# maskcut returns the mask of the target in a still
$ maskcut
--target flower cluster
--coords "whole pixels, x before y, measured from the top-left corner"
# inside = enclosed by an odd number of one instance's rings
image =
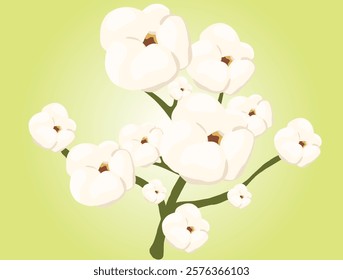
[[[129,124],[120,129],[118,142],[106,141],[99,144],[83,143],[67,149],[75,137],[76,123],[69,118],[67,111],[61,104],[53,103],[46,106],[29,120],[29,130],[35,142],[43,148],[62,153],[66,158],[66,169],[70,179],[70,191],[76,201],[87,206],[99,206],[108,205],[118,200],[136,184],[142,188],[142,197],[152,204],[158,204],[161,218],[160,226],[150,251],[154,258],[163,258],[163,237],[175,247],[191,253],[207,242],[210,225],[203,219],[199,208],[227,201],[236,208],[246,208],[251,202],[252,196],[247,186],[257,175],[280,160],[303,167],[315,160],[320,154],[321,138],[315,133],[309,121],[302,118],[295,119],[275,135],[274,141],[278,155],[264,164],[247,180],[219,195],[200,200],[188,201],[177,201],[186,183],[212,185],[218,182],[239,179],[251,155],[256,139],[272,126],[273,120],[270,103],[258,94],[231,97],[226,106],[222,105],[224,96],[236,93],[251,77],[255,68],[253,61],[254,51],[250,45],[241,41],[234,29],[223,23],[214,24],[206,28],[200,35],[199,41],[191,44],[187,28],[182,18],[172,14],[165,5],[153,4],[142,10],[127,7],[116,9],[106,15],[101,25],[100,37],[101,45],[106,50],[105,65],[107,75],[114,84],[128,90],[143,90],[157,102],[171,119],[163,128],[151,123],[143,124]],[[158,166],[177,175],[178,179],[173,187],[159,178],[148,181],[136,175],[139,167],[148,167],[153,165]],[[152,91],[166,88],[174,101],[172,107]],[[182,69],[186,70],[198,89],[195,93],[186,77],[178,75]],[[203,91],[217,94],[212,96]]]

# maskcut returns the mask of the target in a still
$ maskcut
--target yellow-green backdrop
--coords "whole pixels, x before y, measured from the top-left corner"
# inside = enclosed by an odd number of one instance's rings
[[[111,84],[104,70],[104,51],[99,44],[99,30],[103,17],[112,9],[123,6],[143,8],[154,1],[65,1],[33,1],[4,1],[0,4],[1,53],[1,126],[0,259],[151,259],[148,249],[153,239],[158,221],[157,207],[143,200],[139,186],[127,193],[122,200],[107,208],[89,208],[76,203],[70,195],[69,178],[65,171],[65,159],[60,155],[42,149],[33,143],[28,131],[28,122],[31,116],[48,103],[58,102],[63,104],[77,123],[77,137],[73,145],[82,142],[99,143],[104,140],[116,140],[121,126],[130,123],[141,123],[158,119],[162,112],[144,93],[126,91]],[[273,144],[273,135],[295,117],[304,117],[310,120],[323,139],[322,154],[314,163],[303,169],[281,162],[262,174],[249,185],[253,198],[251,205],[241,211],[226,203],[201,209],[203,216],[211,225],[208,242],[196,252],[189,254],[177,250],[166,243],[166,259],[343,259],[343,227],[342,223],[343,205],[343,189],[341,181],[342,159],[342,79],[341,52],[343,48],[341,32],[342,21],[340,1],[276,1],[212,0],[208,1],[159,1],[185,20],[189,29],[192,41],[196,41],[201,31],[212,23],[224,22],[235,28],[241,39],[254,47],[256,71],[252,79],[238,94],[247,95],[258,93],[271,102],[274,115],[274,126],[258,139],[251,159],[240,181],[246,178],[264,162],[276,154]],[[223,183],[215,186],[187,186],[182,198],[198,198],[223,192],[234,183]],[[175,177],[156,167],[146,170],[140,169],[136,172],[147,179],[160,177],[170,191]]]

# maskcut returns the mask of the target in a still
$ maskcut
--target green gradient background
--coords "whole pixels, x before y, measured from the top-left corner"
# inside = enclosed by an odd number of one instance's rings
[[[2,147],[0,209],[1,224],[0,233],[0,259],[151,259],[148,249],[153,239],[158,221],[158,209],[144,200],[138,187],[128,192],[122,200],[108,208],[89,208],[76,203],[69,193],[69,178],[65,171],[65,161],[62,156],[42,149],[33,143],[27,128],[29,118],[50,102],[61,102],[68,110],[70,115],[78,124],[76,143],[84,142],[99,143],[104,140],[117,139],[120,128],[125,124],[153,121],[162,115],[161,110],[142,93],[125,91],[110,83],[104,70],[104,53],[99,44],[99,28],[104,15],[116,7],[133,6],[142,9],[152,1],[6,1],[0,4],[1,42],[1,143]],[[242,40],[254,46],[256,71],[250,82],[238,93],[244,95],[259,93],[271,102],[274,115],[274,126],[258,139],[252,157],[242,177],[246,178],[264,162],[274,156],[273,135],[293,118],[304,117],[309,119],[323,139],[322,153],[318,160],[304,170],[281,162],[261,175],[249,186],[254,200],[247,209],[239,210],[226,203],[202,209],[203,215],[210,223],[209,241],[199,250],[191,254],[178,251],[166,243],[165,258],[170,259],[343,259],[343,227],[342,223],[343,203],[343,188],[339,178],[342,167],[341,159],[342,119],[342,67],[341,4],[337,1],[220,1],[212,0],[203,3],[196,1],[159,1],[185,19],[191,34],[192,41],[196,41],[201,31],[214,22],[224,22],[234,27]],[[187,186],[181,198],[198,198],[220,193],[232,184],[224,183],[216,186]],[[145,170],[141,169],[136,172],[148,180],[160,176],[169,189],[176,178],[156,167]]]

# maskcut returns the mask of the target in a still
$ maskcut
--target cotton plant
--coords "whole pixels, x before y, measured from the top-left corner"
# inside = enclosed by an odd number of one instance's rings
[[[152,98],[171,120],[162,128],[152,123],[140,124],[125,124],[120,131],[118,140],[105,141],[99,144],[83,143],[68,149],[75,137],[76,125],[63,105],[56,103],[49,104],[29,120],[29,130],[35,142],[43,148],[60,153],[66,157],[66,169],[70,179],[70,193],[77,202],[86,206],[99,206],[110,205],[123,198],[127,192],[136,185],[142,189],[142,200],[158,208],[160,219],[150,250],[151,256],[156,259],[163,259],[165,239],[174,247],[189,253],[199,249],[208,241],[210,226],[207,220],[202,218],[201,208],[224,203],[239,209],[247,208],[252,202],[252,194],[248,187],[255,177],[281,160],[300,167],[307,166],[320,155],[321,137],[315,133],[311,123],[303,118],[296,118],[275,134],[274,141],[277,155],[263,164],[246,180],[231,187],[229,181],[240,180],[258,138],[272,126],[273,119],[270,103],[258,94],[230,97],[248,82],[254,71],[254,50],[250,45],[241,41],[233,28],[223,23],[216,23],[206,28],[201,34],[199,40],[192,45],[184,19],[175,15],[164,5],[154,4],[142,10],[126,7],[115,9],[106,15],[101,25],[100,34],[101,45],[105,51],[105,67],[107,75],[114,85],[127,90],[141,90]],[[187,183],[213,186],[222,181],[229,183],[225,192],[198,200],[180,201],[180,196]],[[160,177],[149,181],[136,174],[142,168],[147,168],[157,166],[175,175],[175,184]],[[174,101],[170,106],[155,91],[166,88]],[[185,68],[199,89],[194,90],[193,85],[180,73]],[[224,96],[230,99],[224,107]]]

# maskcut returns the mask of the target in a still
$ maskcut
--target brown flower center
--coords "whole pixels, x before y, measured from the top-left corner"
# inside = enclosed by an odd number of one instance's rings
[[[233,62],[233,58],[230,56],[225,56],[221,58],[221,61],[227,65],[228,66]]]
[[[58,133],[61,129],[61,127],[59,126],[54,126],[53,129]]]
[[[108,163],[105,162],[101,163],[101,164],[98,170],[101,174],[102,173],[108,171],[110,171]]]
[[[187,230],[191,233],[195,230],[193,226],[189,226],[188,225]]]
[[[300,145],[303,147],[304,147],[308,144],[304,141],[300,141],[299,144]]]
[[[245,197],[242,195],[240,195],[240,198],[243,199]]]
[[[143,44],[147,47],[149,45],[154,44],[158,44],[158,42],[156,38],[156,35],[151,33],[148,33],[145,38],[143,42]]]
[[[147,137],[143,137],[141,140],[141,144],[149,143],[148,142],[148,138]]]
[[[158,194],[160,192],[157,190],[155,190],[155,193]]]
[[[180,88],[181,91],[184,91],[184,88]]]
[[[218,144],[218,145],[220,144],[223,137],[223,136],[220,132],[216,131],[209,135],[208,135],[207,139],[208,137],[208,142],[214,142]]]
[[[249,116],[257,115],[256,114],[256,113],[255,109],[251,109],[249,112]]]

